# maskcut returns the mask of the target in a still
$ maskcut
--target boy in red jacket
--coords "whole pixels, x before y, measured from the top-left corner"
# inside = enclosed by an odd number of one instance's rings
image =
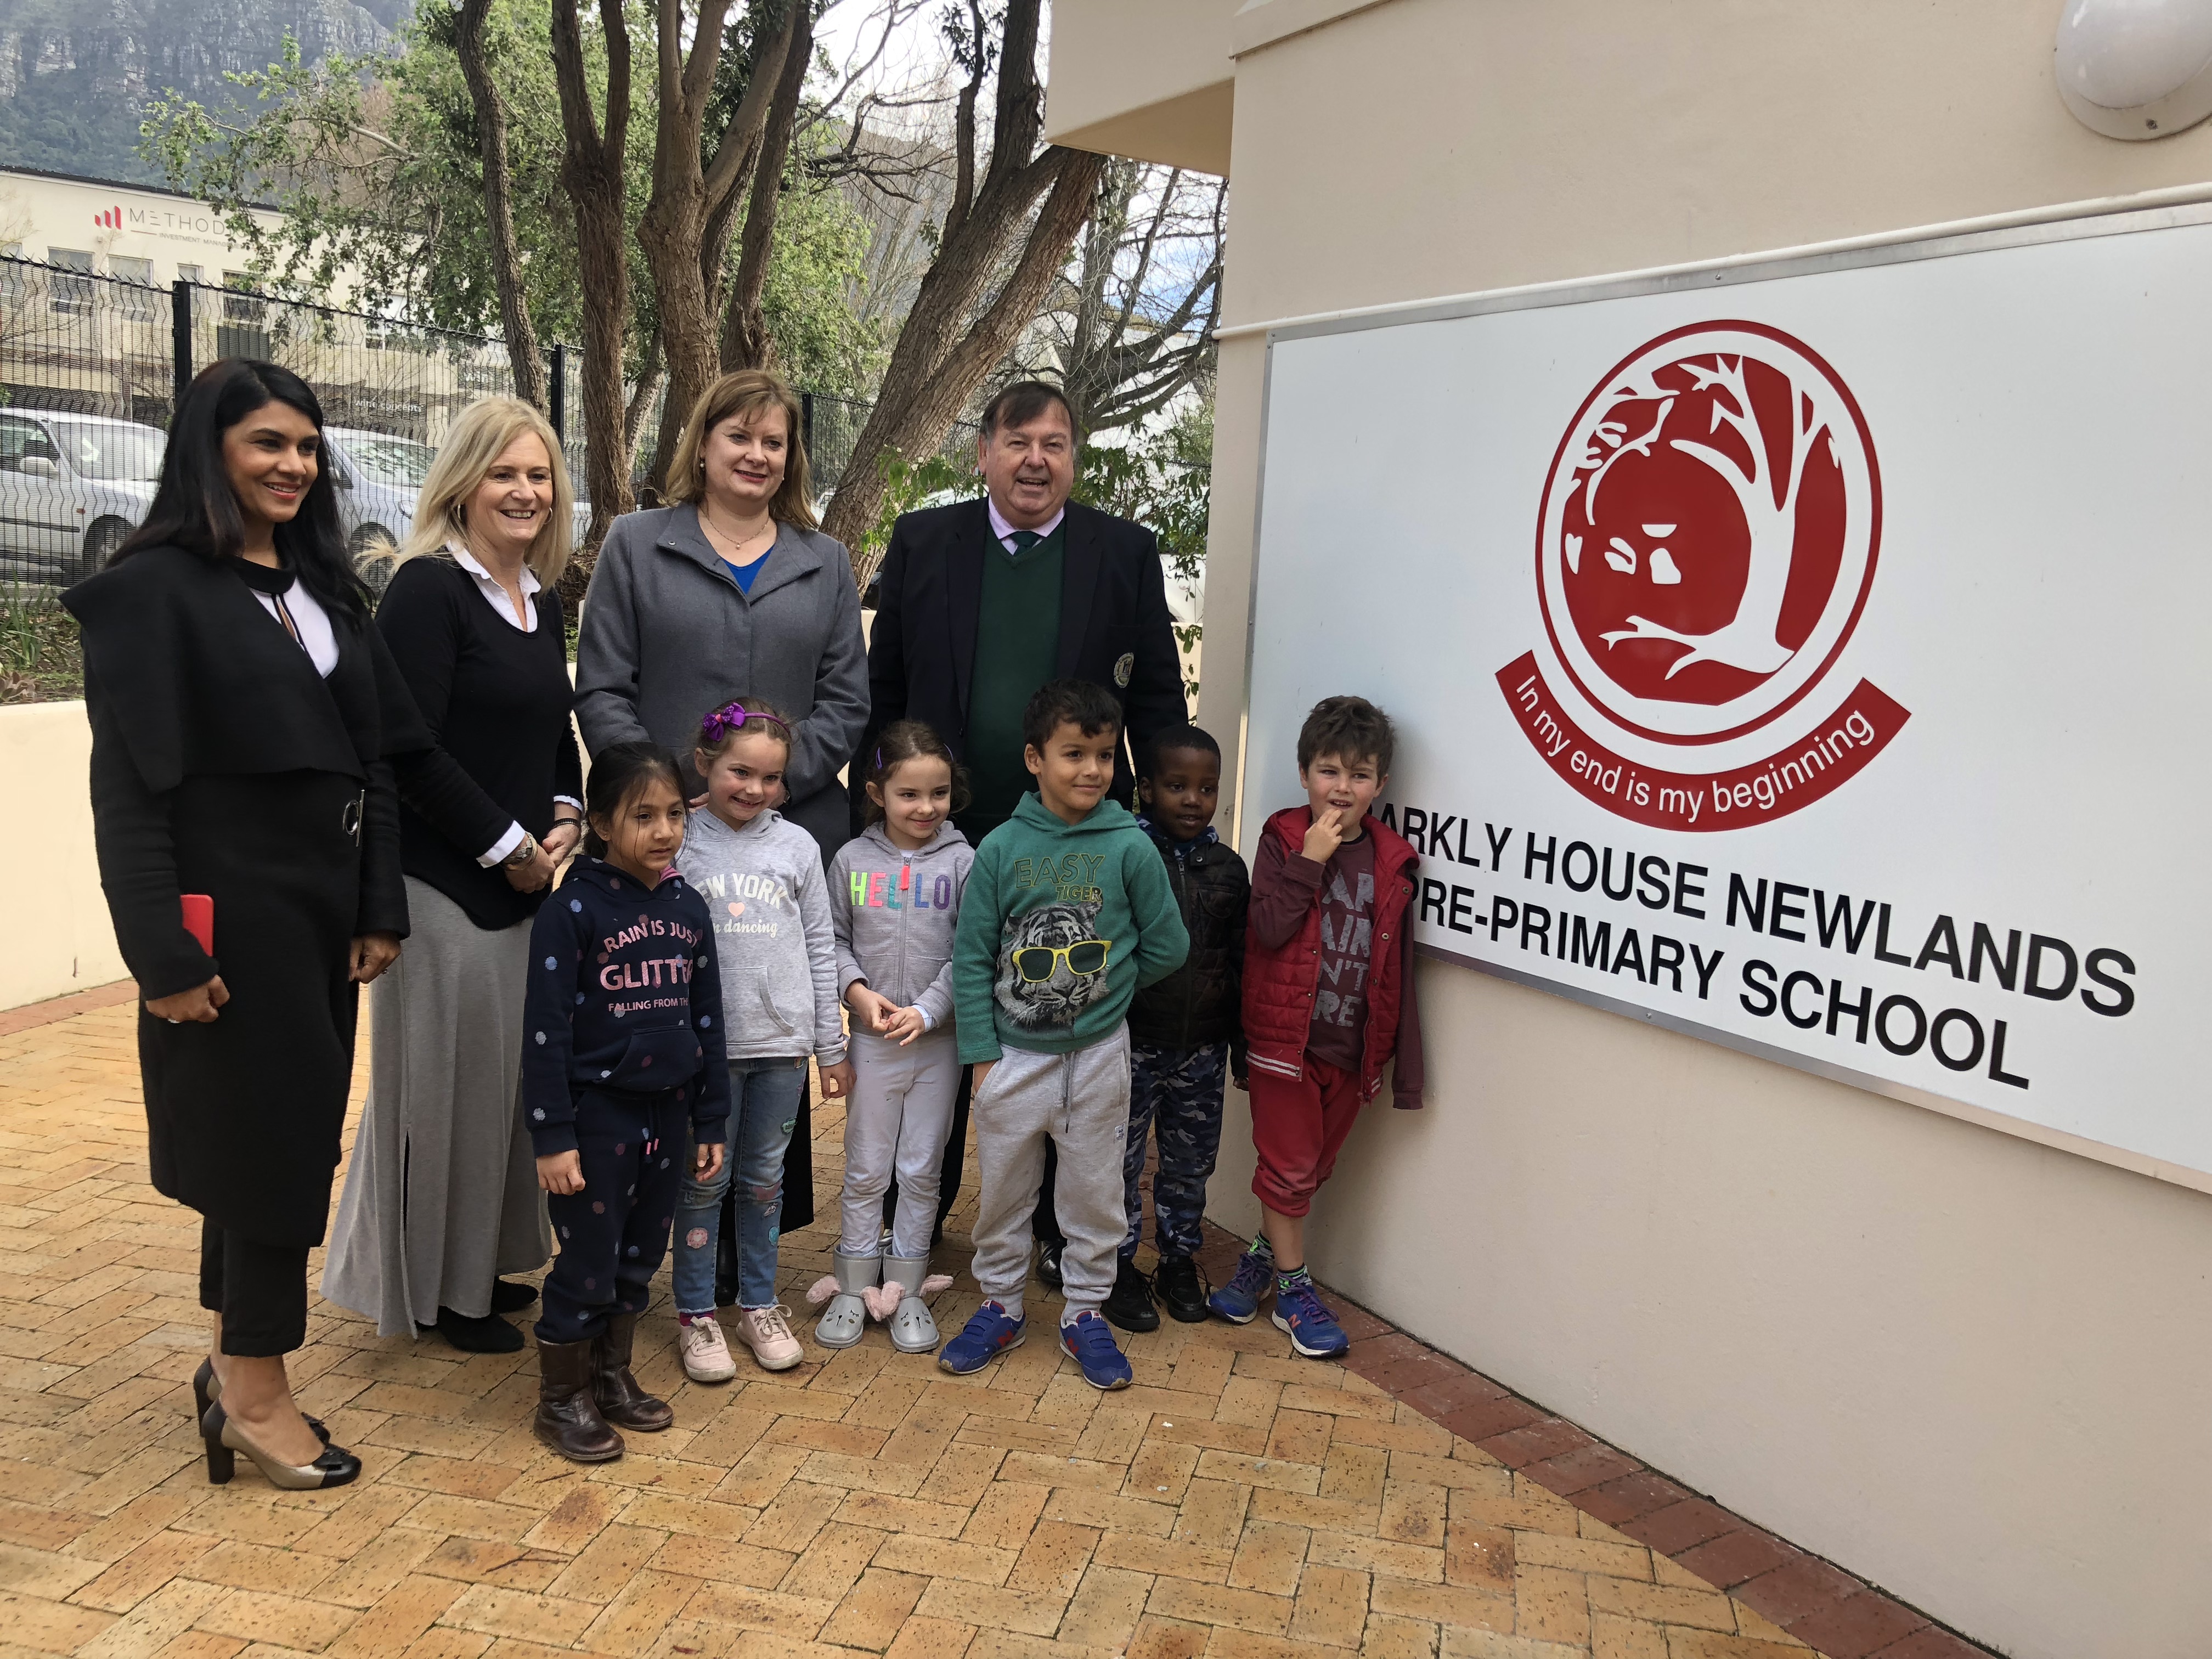
[[[1317,1295],[1304,1263],[1304,1219],[1362,1106],[1381,1091],[1384,1070],[1395,1055],[1394,1104],[1418,1109],[1424,1082],[1422,1049],[1408,949],[1417,854],[1405,840],[1368,812],[1387,781],[1395,742],[1389,718],[1363,697],[1338,696],[1316,704],[1301,730],[1296,754],[1309,805],[1277,812],[1265,826],[1252,871],[1243,994],[1243,1023],[1249,1049],[1251,1115],[1258,1162],[1252,1188],[1263,1204],[1263,1226],[1229,1282],[1208,1297],[1212,1310],[1238,1325],[1252,1321],[1268,1291],[1275,1292],[1274,1322],[1304,1358],[1338,1358],[1349,1346],[1346,1334]]]

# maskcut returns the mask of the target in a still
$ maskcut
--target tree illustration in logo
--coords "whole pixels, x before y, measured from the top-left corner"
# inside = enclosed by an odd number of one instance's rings
[[[1548,484],[1539,547],[1540,586],[1547,625],[1570,676],[1587,697],[1631,729],[1673,741],[1711,741],[1759,723],[1795,699],[1832,658],[1855,619],[1872,570],[1879,499],[1870,447],[1850,395],[1823,362],[1790,337],[1755,325],[1729,322],[1676,331],[1650,343],[1620,365],[1590,394],[1564,440]]]

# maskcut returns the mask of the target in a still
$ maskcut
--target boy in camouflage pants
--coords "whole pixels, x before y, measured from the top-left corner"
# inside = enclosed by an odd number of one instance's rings
[[[1103,1310],[1109,1322],[1133,1333],[1158,1328],[1157,1299],[1180,1322],[1198,1322],[1208,1317],[1206,1288],[1196,1265],[1207,1181],[1214,1170],[1222,1127],[1224,1083],[1232,1070],[1241,1088],[1246,1080],[1241,1024],[1241,980],[1249,884],[1246,865],[1212,828],[1219,792],[1220,756],[1217,741],[1200,728],[1185,725],[1158,734],[1139,759],[1139,822],[1159,848],[1191,945],[1182,968],[1137,994],[1127,1016],[1132,1045],[1132,1097],[1123,1169],[1128,1230],[1120,1249],[1115,1285]],[[1152,1188],[1159,1265],[1149,1279],[1135,1267],[1142,1221],[1140,1186],[1149,1128],[1158,1141],[1158,1162]]]

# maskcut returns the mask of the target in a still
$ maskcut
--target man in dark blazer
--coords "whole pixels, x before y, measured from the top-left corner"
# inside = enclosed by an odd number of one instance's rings
[[[1078,447],[1068,403],[1057,387],[1030,380],[1008,386],[986,407],[977,453],[987,497],[901,516],[876,583],[869,665],[872,711],[854,775],[854,799],[877,731],[902,717],[926,720],[946,739],[968,770],[975,799],[957,821],[972,843],[1005,820],[1030,782],[1022,760],[1021,714],[1031,694],[1052,678],[1085,678],[1111,690],[1122,705],[1125,738],[1113,793],[1126,805],[1131,801],[1132,760],[1153,734],[1188,720],[1157,538],[1143,526],[1071,501]]]
[[[877,732],[898,719],[924,720],[945,738],[968,771],[973,799],[956,822],[973,844],[1006,820],[1031,782],[1023,761],[1022,712],[1036,689],[1054,678],[1084,678],[1110,690],[1122,706],[1124,732],[1112,793],[1126,806],[1132,801],[1133,759],[1155,734],[1189,719],[1156,536],[1140,526],[1071,501],[1079,447],[1071,407],[1059,388],[1033,380],[1006,386],[986,407],[976,453],[986,497],[900,516],[875,586],[869,659],[872,707],[868,728],[850,774],[856,810]],[[969,1085],[963,1073],[939,1186],[939,1231],[958,1194],[968,1125]],[[1053,1160],[1051,1147],[1034,1228],[1042,1247],[1039,1275],[1056,1290],[1061,1236],[1052,1210]]]

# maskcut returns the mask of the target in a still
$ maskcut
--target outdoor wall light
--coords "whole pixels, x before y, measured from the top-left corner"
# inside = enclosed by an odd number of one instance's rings
[[[2055,45],[2057,81],[2061,97],[2074,117],[2103,136],[2136,141],[2164,137],[2212,116],[2212,0],[2067,0],[2060,15]]]

